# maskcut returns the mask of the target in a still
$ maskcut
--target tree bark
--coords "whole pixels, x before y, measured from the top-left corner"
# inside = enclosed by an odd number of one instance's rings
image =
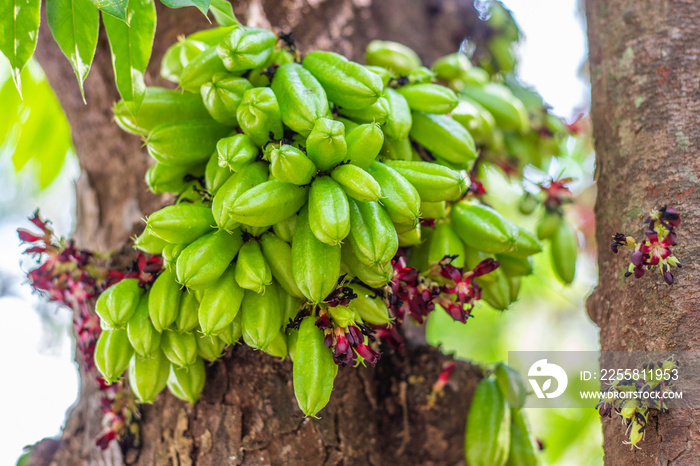
[[[122,464],[180,464],[184,465],[263,464],[457,464],[463,461],[463,433],[468,403],[482,371],[461,362],[445,394],[432,409],[426,399],[446,360],[435,348],[410,344],[405,354],[386,354],[376,369],[341,368],[331,403],[321,414],[321,419],[304,419],[294,399],[291,383],[291,365],[240,346],[208,368],[207,382],[201,401],[190,406],[167,394],[161,395],[154,405],[142,407],[142,449],[122,452],[114,441],[105,452],[93,444],[101,429],[100,395],[93,375],[82,372],[81,397],[70,413],[61,439],[42,441],[34,450],[31,465]],[[139,138],[125,134],[112,121],[111,105],[117,100],[107,40],[102,30],[96,58],[85,84],[87,105],[83,104],[73,72],[51,37],[44,20],[36,54],[68,117],[82,172],[76,186],[78,211],[75,238],[80,247],[102,251],[130,251],[127,239],[143,228],[141,218],[168,202],[168,197],[149,194],[142,177],[151,162]],[[463,39],[477,27],[478,20],[470,0],[315,0],[253,0],[234,3],[235,12],[244,23],[294,32],[300,50],[329,49],[360,60],[366,43],[373,38],[397,40],[413,47],[428,64],[441,55],[455,51]],[[159,6],[157,33],[146,81],[152,85],[166,85],[158,76],[159,62],[166,48],[180,36],[209,26],[207,21],[193,9],[171,10]]]
[[[700,50],[700,3],[691,1],[661,1],[587,0],[590,69],[592,85],[592,117],[598,166],[598,196],[596,208],[599,274],[599,286],[588,303],[590,317],[601,327],[601,343],[603,351],[697,351],[700,347],[700,320],[697,315],[700,302],[698,261],[700,257],[700,181],[700,162],[697,156],[700,139],[698,120],[700,109],[700,64],[697,60]],[[626,438],[618,421],[604,421],[604,444],[606,463],[611,465],[650,464],[700,465],[700,410],[672,409],[670,413],[651,417],[640,450],[621,443]],[[643,220],[651,209],[672,205],[681,213],[682,222],[678,230],[678,244],[674,250],[684,267],[675,273],[675,284],[667,286],[658,272],[648,273],[641,279],[623,278],[630,255],[612,253],[609,246],[612,233],[621,232],[639,237],[643,229]]]

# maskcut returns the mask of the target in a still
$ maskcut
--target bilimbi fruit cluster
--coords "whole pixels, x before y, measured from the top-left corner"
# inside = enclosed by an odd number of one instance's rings
[[[226,347],[241,340],[252,348],[292,359],[294,391],[302,412],[313,417],[328,403],[339,365],[375,364],[379,358],[379,342],[402,345],[396,327],[408,316],[420,322],[434,309],[445,309],[455,320],[466,321],[476,300],[483,298],[497,309],[504,309],[517,298],[521,276],[531,273],[530,256],[542,250],[536,237],[479,200],[484,188],[469,176],[480,148],[494,160],[505,153],[503,140],[530,133],[531,121],[524,104],[504,85],[490,81],[490,76],[459,53],[443,57],[429,70],[412,50],[398,43],[377,41],[368,44],[365,66],[329,51],[313,51],[302,57],[288,36],[255,27],[233,26],[200,31],[180,40],[166,52],[161,68],[161,76],[178,84],[179,90],[150,87],[136,114],[133,103],[119,102],[115,107],[115,120],[125,131],[142,136],[154,161],[145,180],[154,193],[176,193],[177,202],[149,215],[144,232],[134,241],[137,250],[162,256],[164,269],[150,286],[128,278],[103,292],[95,306],[104,329],[96,348],[96,364],[107,381],[117,380],[128,367],[130,384],[141,401],[150,402],[167,386],[174,395],[191,403],[197,400],[205,382],[205,361],[217,360]],[[529,144],[534,147],[555,133],[539,130]]]

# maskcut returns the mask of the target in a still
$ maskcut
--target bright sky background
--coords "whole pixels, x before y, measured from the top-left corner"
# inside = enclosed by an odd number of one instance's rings
[[[42,302],[31,293],[28,285],[18,285],[25,280],[19,273],[20,251],[15,229],[20,226],[29,227],[26,219],[38,205],[45,216],[53,219],[60,233],[66,234],[70,231],[74,207],[73,181],[77,173],[76,165],[72,163],[40,198],[31,197],[25,181],[13,181],[10,176],[12,168],[7,154],[0,154],[0,276],[5,287],[9,281],[12,295],[0,295],[0,354],[4,355],[0,394],[0,466],[14,465],[24,445],[33,443],[44,437],[58,435],[67,410],[77,397],[78,379],[68,332],[71,317],[68,311],[40,305],[43,312],[48,312],[64,330],[56,336],[46,328],[36,308]],[[524,34],[519,51],[520,58],[519,71],[523,81],[534,86],[559,115],[570,121],[587,103],[590,95],[587,80],[580,71],[586,56],[585,31],[582,19],[578,17],[577,0],[510,0],[504,2],[512,11]],[[27,270],[32,262],[23,261],[22,269]]]

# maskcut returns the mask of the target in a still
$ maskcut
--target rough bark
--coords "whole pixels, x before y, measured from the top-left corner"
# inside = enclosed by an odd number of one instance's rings
[[[101,430],[99,396],[93,375],[82,374],[81,397],[69,415],[62,439],[41,442],[35,450],[31,464],[75,465],[80,464],[178,464],[189,465],[254,464],[382,464],[396,461],[400,464],[456,464],[462,461],[463,428],[468,403],[481,371],[462,363],[435,409],[428,409],[426,399],[445,359],[435,348],[412,347],[403,355],[386,355],[377,369],[341,369],[332,401],[320,420],[304,419],[295,403],[291,386],[291,365],[241,347],[209,368],[204,398],[192,407],[167,394],[143,410],[142,428],[143,448],[123,454],[114,442],[105,452],[94,447],[94,439]],[[81,247],[104,251],[126,248],[127,238],[142,229],[141,218],[164,204],[168,199],[148,193],[142,179],[150,161],[139,139],[121,132],[112,121],[111,105],[117,100],[106,37],[102,31],[95,61],[85,85],[87,105],[83,104],[71,68],[51,38],[47,27],[41,26],[37,56],[68,117],[82,172],[77,184],[78,208],[75,236]],[[413,47],[429,63],[438,56],[455,50],[478,22],[469,0],[336,0],[253,0],[233,4],[238,17],[245,22],[293,32],[302,51],[317,48],[330,49],[360,60],[366,42],[375,38],[399,40]],[[209,26],[194,9],[170,10],[159,6],[156,39],[146,81],[151,84],[165,85],[158,77],[158,65],[163,53],[176,37]]]
[[[600,284],[588,304],[590,316],[601,328],[602,350],[635,351],[657,350],[697,351],[700,347],[700,321],[697,314],[700,303],[700,272],[696,264],[700,258],[700,239],[697,235],[700,225],[700,163],[697,153],[700,142],[700,64],[697,60],[700,50],[700,3],[692,1],[660,1],[587,0],[590,67],[592,86],[592,116],[598,164],[598,196],[596,208]],[[604,421],[604,443],[606,463],[612,465],[649,464],[700,465],[700,410],[678,409],[651,419],[640,451],[622,443],[625,435],[618,421]],[[675,206],[683,217],[678,233],[678,245],[674,250],[685,267],[674,273],[676,281],[668,287],[656,271],[638,280],[623,277],[629,258],[628,254],[613,255],[609,248],[612,233],[621,232],[639,237],[645,217],[650,210],[665,205]]]

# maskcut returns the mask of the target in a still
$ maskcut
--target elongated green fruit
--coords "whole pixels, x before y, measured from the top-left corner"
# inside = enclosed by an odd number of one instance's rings
[[[164,248],[162,253],[163,265],[165,269],[174,272],[176,264],[177,259],[181,253],[189,244],[174,244],[168,243],[168,245]]]
[[[139,135],[146,135],[156,127],[163,124],[172,124],[195,120],[212,121],[201,98],[196,95],[184,93],[159,87],[148,87],[142,104],[136,117],[131,114],[124,101],[119,101],[114,108],[114,119],[118,126],[128,133]]]
[[[578,246],[578,242],[574,233],[567,223],[562,220],[551,239],[551,256],[553,268],[555,275],[562,283],[567,284],[571,283],[575,277]]]
[[[272,276],[271,271],[262,253],[259,243],[255,240],[251,240],[244,243],[239,251],[235,269],[235,275],[236,281],[240,287],[258,293],[264,293],[267,286],[272,283]]]
[[[272,275],[284,291],[291,296],[299,298],[304,297],[294,279],[292,268],[292,257],[291,246],[273,233],[268,232],[262,235],[259,240],[262,247],[262,252],[266,262],[269,265]]]
[[[463,77],[465,72],[472,67],[471,63],[465,53],[453,53],[439,58],[439,59],[434,62],[431,68],[436,75],[440,80],[447,81],[461,80]]]
[[[491,255],[471,247],[465,247],[465,265],[468,270],[472,270],[482,261],[490,258],[494,259],[495,255]],[[478,283],[481,285],[489,283],[493,283],[497,281],[499,277],[495,274],[489,273],[478,278]]]
[[[433,202],[438,202],[448,200],[457,200],[465,193],[468,187],[468,181],[462,173],[434,163],[418,161],[387,161],[386,165],[397,171],[401,175],[409,181],[416,189],[422,201]]]
[[[147,227],[153,234],[173,244],[190,243],[205,234],[212,231],[215,224],[210,207],[187,203],[174,204],[176,205],[167,206],[155,212],[148,218]]]
[[[218,337],[214,336],[197,335],[197,350],[199,357],[209,362],[213,362],[220,358],[226,345],[224,341]]]
[[[389,112],[384,129],[385,134],[392,139],[399,140],[408,138],[412,123],[412,119],[411,110],[405,97],[395,90],[391,88],[386,88],[385,95],[389,108]]]
[[[489,253],[499,253],[511,251],[515,248],[515,244],[518,233],[518,226],[493,209],[477,202],[462,201],[452,207],[450,217],[454,225],[455,229],[467,246]]]
[[[383,145],[381,154],[384,159],[410,161],[414,159],[414,153],[411,142],[408,138],[397,140],[386,137]]]
[[[277,140],[281,138],[283,134],[283,130],[280,109],[275,95],[271,89],[266,87],[260,87],[247,90],[243,95],[243,97],[237,109],[236,116],[239,124],[244,133],[249,136],[257,146],[262,147],[272,138]]]
[[[283,330],[285,330],[285,327],[289,324],[290,320],[294,320],[300,310],[302,306],[302,299],[293,296],[281,290],[280,293],[280,299],[281,305],[283,309]]]
[[[405,231],[398,232],[399,246],[404,247],[415,246],[421,243],[422,240],[421,235],[421,227],[420,222],[410,229]]]
[[[514,250],[509,253],[514,256],[521,257],[527,257],[541,251],[541,245],[534,234],[523,228],[516,225],[518,232],[516,239]]]
[[[291,145],[283,144],[278,148],[273,146],[269,151],[270,163],[270,169],[273,176],[280,181],[301,186],[309,184],[318,170],[314,163],[301,150]]]
[[[393,77],[393,73],[389,70],[383,67],[379,66],[369,65],[365,65],[365,68],[376,74],[381,78],[383,83],[385,87],[385,89],[389,82]]]
[[[174,273],[165,269],[158,277],[155,281],[149,293],[148,309],[152,324],[157,331],[161,332],[169,327],[176,319],[179,311],[182,294],[180,290],[180,285],[176,282]]]
[[[310,72],[297,63],[284,64],[276,70],[271,86],[278,100],[284,124],[304,137],[308,137],[316,121],[320,118],[330,118],[330,111],[326,94],[322,86]]]
[[[109,384],[113,383],[118,380],[127,368],[130,360],[133,354],[133,349],[129,342],[126,329],[115,329],[113,330],[103,330],[96,344],[94,355],[95,363],[98,370]]]
[[[219,140],[216,147],[218,156],[218,164],[223,167],[228,167],[231,171],[236,172],[240,171],[244,166],[254,161],[260,151],[251,138],[244,134],[237,134]]]
[[[530,125],[528,114],[526,109],[520,100],[513,95],[509,88],[504,85],[496,83],[489,83],[481,86],[466,86],[462,89],[462,93],[482,106],[492,115],[500,128],[508,130],[517,130],[523,132],[527,131]]]
[[[528,388],[522,375],[511,367],[501,362],[496,366],[496,381],[501,391],[506,398],[511,408],[522,408],[526,400]]]
[[[538,223],[536,232],[537,236],[540,240],[551,238],[555,234],[563,220],[563,216],[556,212],[552,213],[545,211],[540,219]]]
[[[374,162],[369,167],[368,171],[379,184],[383,194],[382,203],[389,214],[390,218],[395,222],[417,222],[420,214],[420,204],[421,200],[417,191],[409,181],[392,168],[382,163]]]
[[[382,298],[374,291],[368,289],[361,285],[350,283],[349,286],[358,297],[352,299],[347,307],[354,312],[366,323],[373,325],[385,325],[391,322],[392,318],[389,313],[388,307]]]
[[[154,194],[160,194],[168,192],[173,193],[179,193],[185,190],[191,183],[189,179],[198,177],[204,174],[205,168],[205,164],[201,162],[193,165],[175,165],[173,166],[155,162],[146,173],[145,180],[148,187]]]
[[[320,51],[314,51],[304,57],[303,66],[318,80],[325,90],[330,100],[340,106],[350,109],[358,109],[366,107],[374,103],[379,97],[383,90],[383,84],[381,78],[357,63],[348,60],[341,55],[332,52]]]
[[[309,216],[308,207],[303,207],[299,214],[292,244],[292,270],[295,281],[304,296],[314,304],[321,303],[331,292],[335,290],[340,272],[340,247],[326,244],[316,238],[309,224]]]
[[[496,254],[497,259],[500,263],[500,268],[507,277],[517,277],[529,275],[533,272],[532,260],[527,257],[519,257],[508,253]]]
[[[235,221],[230,218],[230,208],[240,195],[252,188],[268,180],[268,170],[267,165],[263,162],[255,162],[243,167],[236,173],[228,179],[215,195],[212,204],[212,211],[216,224],[222,229],[230,232],[239,226],[239,222]]]
[[[381,188],[374,178],[367,172],[358,166],[350,164],[344,164],[336,167],[331,173],[332,179],[339,184],[347,195],[358,201],[365,202],[378,201],[382,196]]]
[[[217,141],[228,133],[230,129],[212,120],[202,120],[158,125],[149,134],[146,143],[150,155],[160,162],[167,165],[191,165],[199,163],[206,163],[216,147]]]
[[[203,389],[206,377],[204,362],[201,358],[197,358],[195,363],[187,367],[181,368],[174,365],[171,366],[167,383],[167,387],[174,396],[184,401],[191,403],[195,403],[199,398]]]
[[[443,219],[447,217],[446,204],[443,200],[443,202],[421,202],[421,214],[423,218]]]
[[[334,362],[331,351],[324,344],[324,333],[315,326],[315,317],[307,317],[301,322],[294,347],[293,382],[295,396],[302,412],[307,416],[314,416],[328,404],[333,388],[333,383],[338,371],[337,366]]]
[[[160,332],[157,331],[150,319],[148,306],[149,300],[149,294],[145,294],[140,300],[135,312],[129,320],[127,326],[127,334],[130,342],[136,354],[142,357],[149,357],[155,354],[160,345]]]
[[[274,357],[285,358],[287,357],[288,353],[287,337],[283,330],[279,330],[276,336],[272,341],[268,347],[264,349],[264,352]]]
[[[214,196],[218,190],[230,177],[233,172],[226,166],[221,167],[218,163],[218,153],[214,152],[207,163],[205,170],[205,185],[208,191]]]
[[[170,363],[163,353],[159,348],[156,353],[151,357],[146,358],[136,355],[132,357],[129,367],[129,384],[138,399],[140,403],[144,403],[151,404],[157,395],[165,389],[170,371]]]
[[[374,288],[380,288],[386,285],[391,279],[393,275],[393,269],[391,262],[387,262],[375,265],[368,265],[361,262],[351,243],[347,241],[342,248],[342,263],[351,274],[367,285]]]
[[[242,100],[244,92],[253,87],[247,79],[241,77],[233,76],[227,73],[218,73],[212,76],[212,80],[203,84],[200,89],[201,98],[207,111],[212,118],[223,125],[234,126],[238,124],[236,116],[236,111]]]
[[[139,285],[139,280],[135,278],[125,279],[107,289],[99,297],[95,307],[95,311],[103,322],[112,329],[125,328],[129,320],[136,310],[144,291]]]
[[[161,347],[167,359],[174,365],[180,367],[185,367],[190,366],[196,362],[197,358],[197,349],[196,338],[193,333],[180,333],[169,330],[164,330],[161,339]]]
[[[467,168],[468,164],[476,157],[476,150],[474,140],[467,130],[456,121],[445,115],[437,115],[420,112],[413,112],[413,124],[410,133],[411,138],[439,157],[453,164]]]
[[[237,230],[230,234],[224,231],[220,231],[202,236],[185,248],[178,258],[176,267],[178,282],[192,289],[206,288],[218,279],[228,267],[242,245],[241,232]]]
[[[273,226],[273,230],[276,235],[281,239],[288,243],[292,242],[293,237],[296,227],[297,216],[298,215],[294,214],[277,223]]]
[[[505,466],[537,466],[541,464],[538,448],[532,435],[526,419],[521,409],[517,408],[511,408],[510,441],[509,455]]]
[[[183,38],[168,48],[165,53],[161,61],[160,74],[162,78],[175,83],[179,82],[184,67],[193,59],[204,51],[209,45],[203,42],[187,38]]]
[[[200,301],[198,312],[198,320],[203,334],[209,336],[217,335],[224,331],[234,320],[238,314],[240,309],[244,291],[238,284],[235,279],[235,265],[231,265],[227,269],[215,282],[204,290],[203,295]]]
[[[192,332],[198,325],[198,313],[199,303],[194,292],[185,291],[180,301],[180,309],[177,317],[175,321],[175,329],[180,332]]]
[[[279,291],[277,286],[274,282],[266,288],[265,292],[261,294],[248,290],[246,290],[244,295],[241,313],[242,313],[243,339],[246,344],[252,348],[257,349],[266,349],[272,342],[279,332],[282,324],[283,312],[279,298]]]
[[[216,45],[228,35],[234,28],[239,27],[236,25],[229,26],[221,26],[197,31],[191,34],[186,37],[187,40],[193,40],[205,43],[209,46]]]
[[[224,329],[218,336],[227,346],[237,343],[241,339],[242,335],[242,313],[238,312],[232,323],[226,327]]]
[[[346,160],[359,167],[366,170],[380,152],[384,141],[384,135],[378,123],[366,123],[355,127],[354,129],[350,129],[346,123],[346,131],[347,154]]]
[[[465,442],[466,459],[469,466],[504,466],[508,458],[510,441],[510,410],[504,396],[501,392],[495,380],[490,377],[479,382],[471,403],[467,419]]]
[[[235,28],[226,36],[222,40],[217,47],[217,52],[225,67],[230,71],[234,72],[247,70],[263,66],[268,60],[272,54],[274,45],[277,40],[276,35],[270,30],[259,28],[242,26]]]
[[[472,135],[476,142],[483,143],[491,141],[493,137],[492,133],[496,130],[496,123],[492,115],[480,105],[472,100],[462,96],[458,105],[451,113],[451,117],[462,125]]]
[[[346,158],[347,152],[347,144],[345,140],[345,130],[344,126],[341,122],[327,118],[319,118],[316,122],[309,135],[306,142],[306,152],[309,159],[321,170],[329,170]]]
[[[513,296],[510,280],[505,275],[502,270],[498,269],[484,276],[491,276],[492,282],[484,281],[482,277],[478,278],[477,282],[482,288],[482,299],[495,309],[503,311],[507,309],[517,296]]]
[[[348,238],[359,261],[370,266],[376,266],[389,262],[394,256],[398,249],[398,237],[389,215],[382,206],[375,202],[359,202],[351,199],[349,202],[350,206],[350,216],[351,230]]]
[[[339,108],[338,112],[342,115],[352,120],[357,123],[363,124],[374,123],[382,124],[386,123],[391,114],[391,109],[388,99],[384,96],[380,96],[373,104],[359,109],[353,109],[345,107]]]
[[[395,73],[405,75],[421,66],[421,61],[415,51],[408,47],[397,42],[388,41],[373,40],[367,46],[365,54],[365,60],[367,64],[382,67],[391,70]]]
[[[340,244],[350,231],[350,219],[348,199],[341,186],[330,177],[324,176],[315,178],[311,186],[308,205],[309,225],[316,238],[325,243],[334,246]]]
[[[217,53],[217,48],[215,45],[209,47],[190,61],[181,72],[179,84],[182,89],[191,93],[199,94],[201,86],[211,81],[214,75],[227,71],[223,63]]]
[[[417,111],[438,114],[443,114],[451,112],[458,104],[459,100],[456,94],[450,88],[436,84],[426,83],[404,86],[396,90],[405,97],[411,109]]]
[[[451,263],[453,265],[457,267],[465,267],[465,247],[457,233],[454,230],[449,222],[441,222],[435,226],[434,231],[429,244],[429,248],[428,257],[429,263],[439,262],[446,256],[456,256]]]
[[[271,180],[259,184],[241,194],[230,207],[230,216],[231,220],[252,226],[270,226],[284,219],[301,208],[306,202],[308,194],[308,188],[282,182],[278,180]]]

